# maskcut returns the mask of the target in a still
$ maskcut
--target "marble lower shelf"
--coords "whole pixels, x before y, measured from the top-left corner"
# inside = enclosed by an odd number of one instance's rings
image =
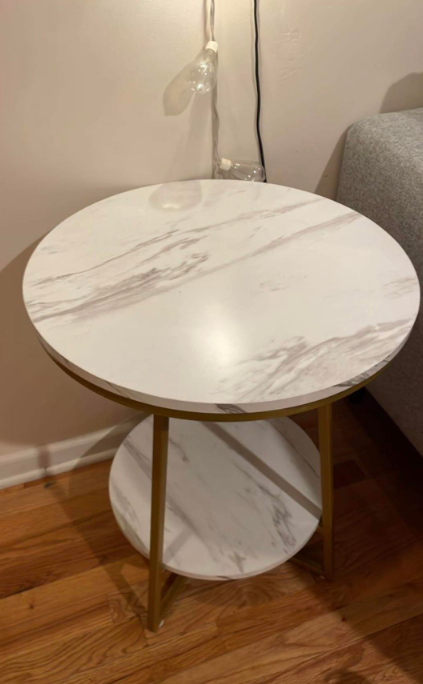
[[[284,418],[279,420],[237,423],[205,423],[172,419],[170,425],[164,545],[164,566],[170,571],[189,577],[214,580],[239,579],[263,573],[281,564],[296,554],[309,540],[317,528],[321,513],[320,460],[318,451],[308,436],[290,419]],[[144,556],[149,557],[153,419],[152,415],[139,424],[127,437],[116,454],[110,474],[110,499],[117,522],[130,543]]]

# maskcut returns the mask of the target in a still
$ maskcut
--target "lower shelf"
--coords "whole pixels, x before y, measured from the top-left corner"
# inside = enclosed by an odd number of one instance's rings
[[[234,423],[205,423],[171,419],[170,425],[164,545],[164,566],[170,571],[189,577],[212,580],[239,579],[263,573],[281,564],[296,554],[309,540],[317,528],[321,513],[320,460],[318,451],[307,435],[291,420],[284,418],[273,421]],[[152,415],[138,425],[125,440],[115,456],[110,475],[110,499],[117,521],[128,540],[144,556],[149,557],[153,419]]]

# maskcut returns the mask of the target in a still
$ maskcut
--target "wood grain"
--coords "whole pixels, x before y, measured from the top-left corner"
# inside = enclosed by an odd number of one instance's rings
[[[421,641],[423,630],[423,616],[419,616],[374,635],[371,640],[362,639],[351,645],[332,652],[328,655],[308,661],[291,670],[282,672],[261,680],[259,684],[313,684],[317,682],[326,682],[330,684],[407,684],[412,681],[421,683],[423,670],[423,651]],[[385,655],[389,653],[394,654],[390,660]]]
[[[0,656],[18,649],[39,648],[45,643],[56,641],[85,629],[91,629],[92,618],[99,627],[113,623],[110,603],[111,597],[121,594],[138,583],[145,583],[148,573],[145,563],[136,555],[68,578],[41,586],[4,599],[0,603]],[[83,627],[86,619],[89,626]]]
[[[108,491],[104,488],[89,495],[79,496],[68,500],[65,505],[60,502],[37,508],[29,512],[23,511],[0,519],[0,549],[7,547],[18,541],[28,540],[50,531],[66,527],[71,523],[75,525],[93,516],[110,509]]]
[[[75,527],[67,526],[15,543],[2,552],[0,566],[0,598],[20,592],[110,563],[117,559],[124,558],[134,551],[121,533],[110,510],[92,516],[78,523]]]
[[[368,395],[363,404],[351,405],[346,401],[335,406],[335,450],[336,580],[330,584],[289,563],[265,575],[238,582],[213,583],[190,580],[174,604],[158,634],[147,632],[145,618],[149,567],[122,536],[111,513],[107,490],[110,463],[104,463],[0,492],[0,682],[7,684],[258,684],[395,684],[423,683],[423,510],[422,498],[423,461]],[[315,413],[306,413],[295,418],[315,440],[317,436]],[[309,552],[319,556],[321,543],[311,542]]]
[[[47,477],[41,481],[34,481],[16,486],[8,489],[0,490],[0,516],[3,521],[4,516],[33,511],[37,508],[63,501],[65,504],[75,497],[85,496],[99,490],[107,490],[111,461],[104,461],[97,464],[54,476]]]
[[[370,600],[353,604],[342,610],[335,611],[301,623],[288,629],[281,629],[278,633],[232,651],[230,637],[227,644],[228,653],[184,672],[175,674],[163,680],[167,684],[192,684],[199,681],[206,681],[210,684],[249,684],[255,682],[261,682],[263,678],[282,671],[287,671],[310,659],[320,657],[346,645],[353,644],[364,636],[370,636],[382,630],[423,613],[423,580],[414,584],[404,585],[394,595],[390,593]]]
[[[179,597],[178,604],[167,617],[163,626],[157,634],[147,633],[148,643],[157,643],[170,636],[181,635],[202,627],[212,622],[222,622],[226,619],[230,620],[234,616],[238,616],[242,619],[247,619],[251,611],[268,610],[269,606],[276,604],[285,597],[296,595],[304,588],[315,584],[314,576],[292,564],[286,564],[265,575],[234,582],[211,582],[191,581]]]

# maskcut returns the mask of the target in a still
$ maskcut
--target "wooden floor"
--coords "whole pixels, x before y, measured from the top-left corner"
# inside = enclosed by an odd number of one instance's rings
[[[173,607],[161,631],[156,636],[145,629],[146,586],[148,571],[144,561],[123,538],[110,511],[107,488],[109,462],[0,492],[0,683],[91,684],[137,684],[161,682],[168,684],[278,684],[326,684],[403,683],[423,681],[423,462],[368,394],[362,404],[354,406],[342,401],[335,409],[336,551],[337,577],[333,584],[323,581],[289,563],[268,574],[242,582],[210,583],[191,580]],[[316,416],[310,412],[297,420],[316,438]],[[312,544],[312,553],[320,553],[319,544]]]

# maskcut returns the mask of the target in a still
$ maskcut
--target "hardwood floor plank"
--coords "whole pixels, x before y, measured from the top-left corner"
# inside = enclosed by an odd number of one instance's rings
[[[420,464],[411,467],[407,466],[401,473],[391,471],[382,475],[377,477],[376,481],[378,485],[390,501],[392,505],[416,537],[423,539],[423,500],[421,484],[423,481],[423,457]]]
[[[259,638],[261,640],[276,633],[331,612],[334,608],[330,601],[323,585],[316,584],[292,595],[286,596],[277,600],[259,605],[247,607],[231,615],[225,615],[219,619],[217,623],[228,650],[233,650],[254,642]]]
[[[0,557],[0,599],[38,586],[84,572],[104,564],[110,563],[133,553],[133,549],[126,540],[118,527],[111,511],[105,511],[79,522],[74,526],[65,526],[14,544],[2,550]]]
[[[344,515],[365,509],[369,511],[374,511],[381,510],[392,507],[390,500],[378,485],[376,481],[372,479],[365,479],[337,489],[334,494],[335,502],[335,513],[336,523]]]
[[[270,677],[260,681],[260,684],[311,684],[317,682],[326,682],[330,684],[412,684],[423,681],[423,651],[422,646],[423,616],[418,616],[372,636],[371,640],[367,638],[361,640],[350,646],[332,652],[326,656],[310,660],[293,669]]]
[[[395,591],[396,587],[419,578],[423,567],[423,545],[419,542],[411,542],[408,546],[393,550],[382,557],[372,562],[364,563],[360,571],[353,569],[339,577],[335,582],[326,584],[325,589],[334,606],[339,608],[353,602],[382,594],[390,590]]]
[[[367,477],[355,459],[350,459],[334,464],[334,488],[337,489],[359,482],[365,479]]]
[[[310,659],[324,656],[339,648],[343,648],[387,628],[423,614],[423,579],[418,582],[402,586],[394,595],[389,593],[371,600],[354,604],[342,610],[332,612],[278,633],[269,637],[225,654],[206,663],[172,675],[162,680],[163,684],[215,684],[251,684],[288,671]],[[224,639],[228,649],[230,649],[230,640]],[[130,684],[124,680],[121,684]]]
[[[55,529],[59,529],[64,526],[75,525],[96,515],[105,511],[110,511],[110,502],[107,489],[101,489],[90,494],[69,499],[65,502],[60,502],[36,508],[28,515],[27,511],[8,516],[3,519],[0,516],[0,552],[14,543],[35,537]]]
[[[315,579],[311,574],[291,564],[286,564],[265,575],[235,582],[209,582],[193,581],[187,584],[170,613],[167,617],[163,626],[157,634],[147,632],[148,643],[156,643],[170,636],[181,635],[200,628],[212,622],[219,622],[229,616],[246,615],[256,607],[272,604],[282,598],[295,595],[304,588],[315,584]]]
[[[9,684],[29,681],[34,682],[55,682],[53,683],[76,681],[91,681],[91,674],[98,669],[125,656],[130,659],[134,652],[138,653],[144,649],[146,642],[142,626],[135,619],[118,626],[114,625],[88,632],[83,635],[51,644],[46,644],[42,651],[38,649],[25,654],[25,657],[13,655],[2,662],[2,682]]]
[[[107,490],[110,469],[112,461],[110,460],[43,479],[0,491],[0,519],[4,519],[5,516],[24,513],[76,497],[86,496],[97,490]]]
[[[147,566],[138,554],[132,557],[117,561],[109,565],[101,566],[90,571],[32,589],[0,601],[0,655],[15,649],[26,650],[34,644],[38,645],[50,639],[60,640],[69,633],[74,633],[74,620],[79,615],[82,623],[86,614],[95,613],[101,625],[113,623],[110,603],[111,596],[118,595],[130,591],[132,586],[144,583],[148,575]]]
[[[335,549],[336,569],[335,582],[324,583],[329,596],[335,607],[341,607],[355,601],[379,594],[420,577],[423,564],[423,544],[419,542],[390,500],[374,480],[364,480],[335,491],[336,543]]]
[[[147,647],[143,627],[137,619],[133,618],[119,625],[108,626],[47,645],[42,651],[36,650],[26,653],[25,657],[13,655],[2,662],[2,684],[23,683],[29,681],[41,684],[54,682],[54,684],[108,684],[126,676],[138,684],[156,681],[170,674],[195,665],[224,652],[224,645],[218,634],[216,626],[212,625],[184,636],[165,641],[153,647]]]
[[[98,679],[93,680],[93,684],[111,684],[117,682],[124,682],[124,684],[151,684],[164,681],[170,676],[207,663],[226,652],[225,646],[215,625],[211,623],[205,627],[171,639],[162,643],[158,642],[154,645],[147,648],[145,653],[149,659],[140,665],[139,660],[130,664],[125,660],[124,668],[131,667],[132,671],[130,675],[122,678],[122,672],[115,667],[111,670],[99,672]],[[78,681],[70,684],[84,684]]]
[[[416,541],[415,536],[396,511],[392,508],[388,502],[387,506],[370,506],[353,510],[344,515],[335,515],[335,543],[336,565],[336,580],[355,571],[360,572],[368,565],[372,563],[383,563],[383,558],[397,550],[404,549]]]

